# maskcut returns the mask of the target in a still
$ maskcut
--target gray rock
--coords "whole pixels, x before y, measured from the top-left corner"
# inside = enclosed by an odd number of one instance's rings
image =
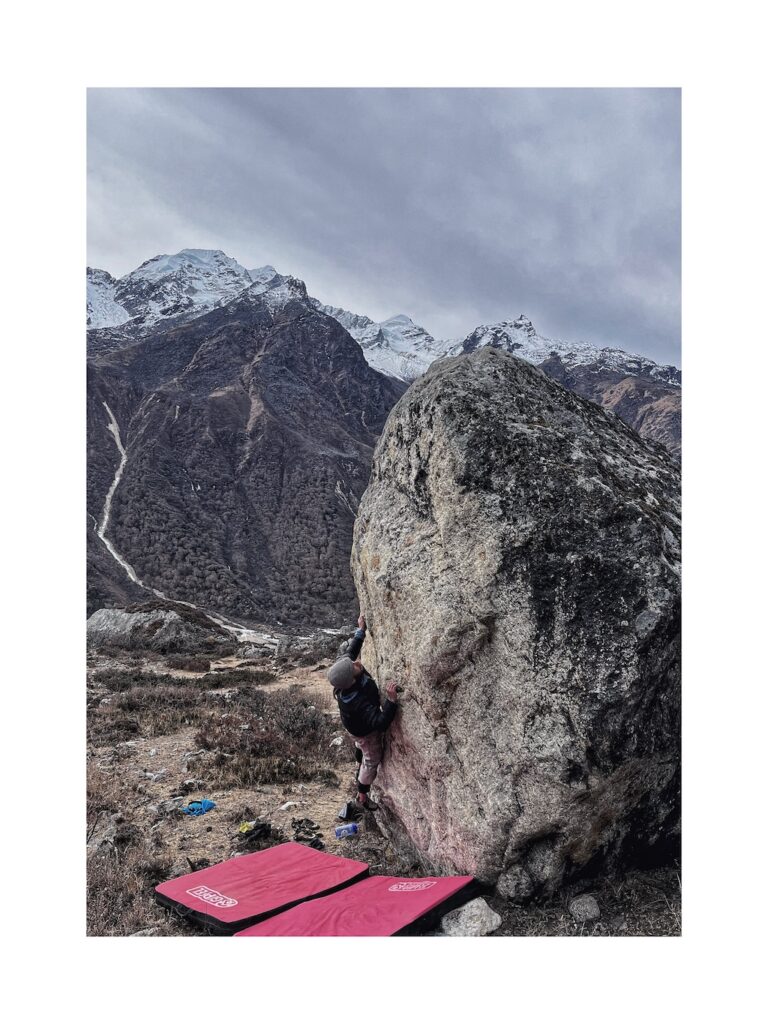
[[[86,639],[89,647],[98,648],[106,645],[131,650],[152,650],[166,652],[194,653],[209,648],[216,643],[232,640],[229,634],[201,613],[186,611],[162,602],[151,602],[128,610],[117,608],[100,608],[88,618],[86,625]]]
[[[499,895],[517,903],[526,903],[534,893],[536,886],[529,872],[522,865],[518,864],[512,866],[498,878],[496,888]]]
[[[163,817],[174,814],[184,803],[184,797],[174,797],[160,802],[148,808],[150,812],[158,816]]]
[[[442,918],[441,926],[444,933],[450,936],[482,936],[490,934],[496,930],[502,923],[501,917],[491,909],[483,898],[476,898],[463,906],[449,913]]]
[[[183,781],[180,788],[187,793],[191,792],[200,791],[206,788],[206,783],[204,780],[196,778],[188,778]]]
[[[577,923],[585,923],[597,920],[601,917],[599,906],[595,898],[590,895],[580,895],[569,902],[569,911],[571,915]]]
[[[517,864],[525,871],[535,892],[550,893],[599,854],[609,866],[653,842],[658,850],[674,838],[679,815],[680,614],[679,467],[660,445],[643,440],[621,420],[567,391],[525,362],[487,347],[469,356],[439,360],[396,404],[376,449],[370,481],[356,520],[352,564],[360,604],[370,627],[362,657],[381,683],[394,679],[405,687],[405,700],[388,736],[388,749],[377,780],[383,790],[378,823],[394,844],[437,869],[467,873],[494,884]],[[528,886],[518,869],[501,885],[512,893]]]
[[[141,929],[131,934],[129,937],[143,937],[156,936],[160,934],[159,929],[150,927],[150,928]]]

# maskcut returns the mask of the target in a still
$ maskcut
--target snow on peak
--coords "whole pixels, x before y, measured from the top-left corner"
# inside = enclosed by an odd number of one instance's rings
[[[130,315],[124,307],[115,301],[115,293],[118,282],[106,271],[100,269],[87,267],[87,327],[97,329],[118,326],[130,320]]]
[[[289,301],[296,300],[305,303],[310,303],[307,293],[305,283],[299,279],[290,275],[284,275],[274,272],[270,278],[263,274],[264,280],[254,280],[244,295],[246,299],[263,301],[271,312],[276,312],[283,308]]]
[[[157,255],[118,281],[103,269],[87,268],[87,315],[89,328],[110,328],[128,324],[141,332],[162,322],[184,323],[241,297],[263,300],[272,314],[284,308],[290,300],[306,303],[338,321],[360,345],[368,364],[387,375],[409,382],[421,375],[436,358],[470,352],[490,344],[538,365],[554,357],[561,360],[565,367],[585,366],[610,369],[630,375],[642,375],[679,386],[682,377],[677,367],[660,365],[647,358],[615,348],[560,341],[539,335],[529,317],[522,313],[515,318],[477,327],[462,341],[439,340],[402,312],[380,322],[308,297],[304,282],[289,275],[282,275],[269,263],[249,271],[221,250],[184,249],[174,255]]]
[[[336,307],[324,305],[313,299],[316,308],[337,320],[360,345],[369,365],[383,373],[407,382],[414,380],[423,373],[437,356],[443,354],[447,343],[438,341],[422,327],[405,314],[398,314],[380,322],[373,321],[369,317]]]
[[[404,314],[398,314],[381,322],[382,326],[386,325],[397,328],[400,327],[413,327],[414,323],[412,319]]]
[[[680,371],[676,367],[659,365],[649,358],[610,347],[601,347],[583,342],[568,342],[539,335],[528,317],[521,315],[514,320],[501,321],[495,324],[478,326],[452,354],[472,352],[484,346],[496,347],[538,365],[553,357],[559,359],[567,369],[577,366],[596,366],[631,375],[644,375],[670,384],[681,385]]]
[[[248,271],[252,281],[256,283],[266,283],[278,274],[276,270],[272,265],[264,265],[264,266],[257,268]]]
[[[186,249],[172,255],[157,255],[118,281],[115,291],[116,301],[127,310],[131,318],[143,327],[152,326],[162,321],[182,322],[204,314],[230,301],[253,283],[247,270],[220,250]]]

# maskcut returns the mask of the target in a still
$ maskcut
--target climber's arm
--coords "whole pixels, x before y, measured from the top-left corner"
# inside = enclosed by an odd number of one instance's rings
[[[366,634],[366,625],[364,616],[360,615],[358,622],[358,628],[349,642],[347,650],[347,654],[352,660],[356,660],[360,653]]]

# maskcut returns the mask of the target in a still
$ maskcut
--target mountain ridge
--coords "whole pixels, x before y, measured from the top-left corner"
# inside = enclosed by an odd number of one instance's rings
[[[264,294],[275,309],[294,299],[336,320],[359,345],[369,366],[406,385],[421,377],[436,360],[490,346],[531,362],[565,386],[616,413],[645,437],[661,440],[676,456],[680,454],[681,423],[680,392],[682,377],[678,368],[617,347],[553,339],[539,333],[527,315],[476,326],[464,339],[438,339],[402,312],[380,322],[309,296],[303,280],[279,273],[271,264],[248,270],[221,250],[185,249],[174,255],[157,255],[121,278],[115,279],[106,271],[88,267],[88,292],[89,354],[114,351],[167,328],[194,321],[243,298]]]

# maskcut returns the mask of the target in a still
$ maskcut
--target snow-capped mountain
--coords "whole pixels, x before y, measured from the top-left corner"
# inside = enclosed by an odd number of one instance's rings
[[[115,300],[134,318],[147,327],[172,318],[187,320],[208,312],[215,307],[223,305],[252,284],[248,271],[233,259],[218,250],[186,249],[172,256],[162,255],[149,260],[119,281],[115,293]]]
[[[529,318],[523,314],[515,319],[477,327],[452,354],[471,352],[486,345],[499,348],[539,366],[552,357],[557,357],[566,369],[578,367],[595,366],[626,375],[641,376],[679,387],[681,381],[680,370],[670,365],[660,365],[646,357],[610,347],[600,347],[584,342],[572,343],[548,338],[538,334]]]
[[[163,322],[186,322],[227,303],[253,283],[248,270],[219,250],[186,249],[174,255],[155,256],[117,281],[104,271],[88,269],[88,326],[97,329],[123,327],[129,323],[133,333],[146,331]]]
[[[359,345],[370,368],[408,384],[423,374],[436,359],[463,354],[487,345],[499,348],[536,365],[571,390],[614,411],[645,436],[659,439],[676,453],[680,447],[680,370],[673,366],[658,364],[649,358],[614,347],[552,339],[538,333],[527,315],[477,327],[462,341],[437,339],[406,315],[402,313],[380,322],[308,296],[304,282],[267,265],[248,270],[220,250],[185,249],[174,255],[155,256],[118,281],[104,270],[89,268],[87,306],[90,354],[106,353],[138,341],[167,327],[175,327],[231,304],[265,295],[267,308],[274,314],[295,300],[339,322]]]
[[[364,315],[356,314],[338,307],[323,305],[317,300],[313,300],[318,309],[336,319],[361,346],[367,361],[372,367],[392,377],[411,382],[426,371],[430,364],[455,343],[438,341],[423,327],[414,323],[412,319],[404,314],[399,314],[381,322],[376,322]]]

